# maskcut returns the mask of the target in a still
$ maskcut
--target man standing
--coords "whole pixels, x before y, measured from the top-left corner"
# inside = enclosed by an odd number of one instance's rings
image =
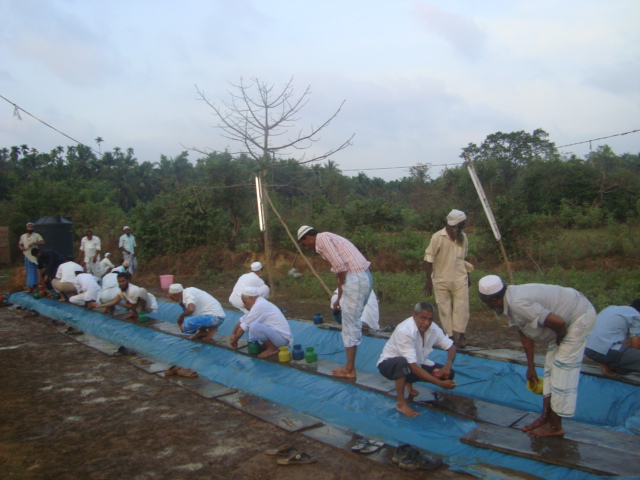
[[[361,317],[363,333],[367,333],[370,329],[374,331],[379,330],[379,306],[375,292],[373,289],[365,306]],[[334,318],[338,323],[342,324],[342,314],[341,310],[334,310],[333,313]],[[332,308],[337,299],[338,292],[335,290],[329,305]]]
[[[87,229],[85,237],[81,238],[80,247],[80,253],[78,257],[78,264],[82,261],[84,262],[84,267],[86,272],[100,278],[100,260],[101,242],[99,238],[93,235],[93,230]]]
[[[37,260],[31,253],[32,248],[44,245],[44,240],[40,234],[34,232],[34,225],[31,221],[26,224],[26,231],[20,238],[18,246],[23,253],[24,257],[24,262],[26,273],[26,284],[32,294],[38,285],[38,275]]]
[[[137,259],[135,253],[136,243],[135,238],[132,234],[129,226],[124,226],[123,229],[124,233],[119,239],[119,247],[123,254],[123,260],[129,263],[128,271],[133,276],[137,267]]]
[[[243,316],[233,330],[229,340],[231,346],[237,349],[239,340],[246,331],[250,342],[262,341],[263,350],[258,356],[262,359],[278,353],[279,348],[292,344],[293,336],[288,322],[278,307],[260,296],[256,287],[245,287],[241,296],[244,306],[248,313]]]
[[[124,319],[138,319],[138,312],[151,313],[156,312],[158,308],[157,302],[155,296],[142,287],[135,286],[129,282],[130,276],[128,272],[121,272],[117,274],[118,285],[121,291],[110,301],[105,303],[97,303],[93,302],[89,304],[89,308],[96,309],[94,308],[111,307],[123,301],[123,306],[131,311]]]
[[[456,354],[456,350],[452,340],[433,322],[434,316],[434,310],[431,304],[424,302],[419,302],[414,309],[413,316],[408,318],[398,325],[385,345],[377,365],[380,373],[388,379],[395,381],[397,400],[396,410],[409,417],[420,415],[408,405],[407,400],[411,400],[420,393],[413,388],[413,383],[421,381],[428,382],[447,389],[454,389],[456,384],[452,381],[455,375],[452,367]],[[447,351],[448,357],[445,365],[436,363],[428,359],[434,346]],[[406,386],[408,398],[403,395]]]
[[[239,277],[229,298],[229,302],[231,305],[245,313],[247,313],[241,298],[243,290],[247,287],[254,287],[258,289],[258,294],[263,298],[268,299],[270,290],[262,278],[263,270],[263,265],[259,262],[253,262],[250,267],[250,272],[244,274]]]
[[[370,264],[362,254],[351,242],[340,236],[329,232],[320,232],[307,225],[300,227],[298,231],[298,241],[308,249],[316,251],[322,258],[330,263],[332,272],[336,275],[337,281],[338,296],[333,306],[333,310],[342,309],[342,337],[346,352],[346,365],[333,370],[333,375],[339,377],[356,378],[355,362],[357,347],[361,342],[362,336],[362,324],[361,319],[364,307],[372,290],[373,282],[369,268]]]
[[[619,373],[640,372],[640,299],[636,299],[630,306],[610,306],[601,311],[596,318],[595,326],[586,344],[585,355],[599,364],[602,371],[606,376],[617,377]],[[622,344],[629,338],[629,345]]]
[[[82,266],[69,260],[68,262],[62,263],[58,268],[55,277],[52,281],[52,285],[54,289],[60,296],[59,302],[66,302],[70,294],[76,295],[78,293],[74,284],[76,281],[76,271],[84,272]]]
[[[38,263],[37,267],[38,271],[39,282],[45,285],[47,289],[52,289],[53,287],[51,282],[55,276],[60,265],[64,262],[61,256],[56,251],[47,249],[41,250],[34,246],[31,250],[32,256],[36,258]]]
[[[469,318],[469,301],[468,294],[470,283],[470,277],[468,272],[472,270],[472,265],[465,261],[468,248],[468,240],[464,231],[466,224],[466,216],[463,212],[454,209],[447,215],[447,226],[433,235],[425,252],[424,263],[426,278],[424,293],[430,295],[435,292],[435,297],[443,330],[453,340],[454,332],[458,333],[457,345],[463,349],[466,345],[465,333]]]
[[[572,417],[575,413],[580,369],[587,339],[595,324],[596,313],[590,302],[579,292],[573,289],[554,285],[530,284],[505,286],[500,278],[494,274],[482,278],[479,282],[479,292],[481,301],[498,314],[505,314],[508,318],[511,326],[517,327],[526,356],[528,367],[526,373],[527,380],[538,381],[534,360],[534,340],[548,342],[548,349],[545,361],[543,391],[544,398],[542,414],[538,419],[522,429],[532,437],[562,436],[564,432],[562,426],[561,417]]]
[[[169,286],[168,297],[172,300],[179,303],[183,311],[177,318],[177,323],[180,327],[183,333],[191,335],[190,339],[199,339],[208,340],[212,339],[219,327],[224,322],[225,316],[224,311],[220,303],[212,296],[206,292],[194,287],[183,288],[182,284],[173,284]]]
[[[75,272],[76,278],[74,284],[74,286],[78,294],[69,298],[69,302],[76,305],[85,307],[90,302],[94,302],[97,300],[101,290],[100,286],[97,282],[96,277],[89,273],[84,273],[81,269]]]

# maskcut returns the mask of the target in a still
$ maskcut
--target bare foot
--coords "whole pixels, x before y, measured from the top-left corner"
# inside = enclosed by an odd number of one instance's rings
[[[408,387],[407,390],[407,392],[410,400],[418,396],[419,394],[419,392],[412,387]]]
[[[536,429],[549,422],[548,418],[544,416],[540,416],[540,417],[530,424],[529,424],[522,428],[522,432],[527,432],[531,430]]]
[[[613,378],[618,376],[618,372],[617,374],[608,364],[602,363],[598,363],[599,366],[603,374],[608,377]]]
[[[332,371],[333,376],[341,378],[356,378],[356,372],[347,370],[345,367],[341,367],[333,370]]]
[[[556,436],[560,436],[560,437],[564,435],[564,429],[560,426],[553,425],[550,423],[546,423],[540,427],[527,433],[530,437],[534,437],[538,438]]]
[[[419,412],[418,412],[414,410],[406,404],[402,405],[398,405],[396,406],[396,410],[401,413],[408,417],[415,417],[419,415]]]
[[[465,348],[466,346],[466,340],[465,335],[464,333],[460,333],[459,336],[457,343],[456,341],[455,343],[457,347],[461,348]]]
[[[132,312],[130,313],[124,317],[122,318],[125,319],[137,319],[138,317],[138,316],[137,312]]]
[[[270,356],[274,355],[278,353],[278,350],[276,349],[267,349],[258,354],[258,358],[266,358]]]
[[[57,301],[63,303],[67,302],[67,300],[63,297],[62,297]]]
[[[195,334],[187,338],[192,339],[198,339],[203,338],[206,336],[206,332],[205,332],[198,330]]]

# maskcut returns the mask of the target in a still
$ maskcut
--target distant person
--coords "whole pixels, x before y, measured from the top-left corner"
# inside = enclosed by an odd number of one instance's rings
[[[122,252],[123,256],[123,260],[128,262],[128,269],[129,273],[133,276],[137,267],[137,258],[135,252],[135,248],[137,247],[135,237],[132,235],[130,226],[124,226],[123,229],[124,234],[119,238],[119,247]]]
[[[357,347],[362,341],[362,314],[373,287],[373,280],[369,269],[370,263],[350,241],[338,235],[328,232],[319,232],[311,227],[304,225],[298,229],[298,241],[308,249],[316,251],[322,258],[330,263],[332,273],[336,274],[338,295],[332,307],[335,310],[340,309],[342,313],[342,337],[346,352],[346,364],[333,370],[333,375],[339,377],[356,378],[355,362]]]
[[[87,229],[85,236],[81,239],[80,246],[80,253],[78,257],[78,263],[82,263],[86,272],[100,278],[100,264],[101,242],[100,238],[94,235],[92,229]]]
[[[267,286],[262,278],[263,272],[263,265],[259,262],[253,262],[250,267],[250,271],[240,276],[237,281],[229,298],[229,303],[237,309],[245,313],[247,312],[241,299],[241,294],[245,287],[256,287],[260,296],[268,300],[270,290],[269,286]]]
[[[60,296],[59,302],[66,302],[70,295],[77,295],[77,292],[75,284],[76,280],[76,272],[79,271],[84,272],[82,266],[72,261],[68,261],[61,264],[58,268],[55,277],[52,281],[53,288]]]
[[[424,255],[424,265],[426,277],[424,293],[429,296],[434,292],[443,331],[450,337],[456,341],[456,345],[463,349],[466,345],[465,333],[469,319],[469,293],[471,264],[466,261],[468,249],[468,240],[464,230],[466,223],[466,216],[464,212],[454,209],[446,216],[447,224],[445,228],[433,234]],[[457,340],[453,337],[455,333],[459,334]]]
[[[420,414],[409,406],[408,402],[420,393],[413,388],[413,382],[429,382],[442,388],[453,389],[456,385],[453,380],[455,373],[452,368],[456,354],[456,350],[453,342],[442,330],[437,324],[433,323],[434,315],[434,307],[430,304],[423,301],[415,305],[413,315],[398,325],[385,345],[377,364],[380,373],[386,378],[395,381],[397,400],[396,410],[409,417],[414,417]],[[428,358],[435,346],[447,352],[447,361],[445,365],[434,362]],[[405,387],[408,395],[405,399]]]
[[[99,266],[99,278],[102,278],[112,270],[115,268],[110,258],[110,253],[109,252],[105,253],[104,258],[100,261]]]
[[[250,342],[261,342],[263,351],[257,356],[264,358],[277,354],[280,347],[291,345],[293,337],[289,324],[279,308],[272,303],[260,296],[257,287],[245,287],[241,296],[246,312],[235,326],[229,339],[230,345],[236,349],[238,348],[238,341],[246,331]]]
[[[510,325],[518,328],[521,341],[526,355],[528,367],[526,373],[527,380],[538,381],[534,360],[534,341],[548,342],[544,371],[543,396],[543,411],[539,418],[522,429],[532,437],[563,436],[562,417],[573,417],[575,412],[580,369],[588,337],[594,327],[596,316],[595,310],[589,301],[579,292],[573,289],[554,285],[530,284],[505,286],[497,275],[488,275],[479,280],[479,295],[481,301],[499,315],[504,314],[509,319]]]
[[[177,323],[183,333],[191,335],[190,339],[196,339],[211,340],[217,331],[219,326],[224,322],[225,314],[221,304],[212,296],[206,292],[194,287],[183,288],[182,284],[173,284],[169,286],[168,297],[172,300],[179,303],[183,311],[177,318]]]
[[[620,373],[640,372],[640,298],[633,301],[631,306],[610,306],[601,311],[596,318],[595,326],[588,339],[585,350],[585,356],[598,363],[603,373],[609,377],[616,377]]]
[[[97,281],[95,276],[89,273],[85,273],[81,270],[77,270],[74,285],[77,292],[77,295],[70,297],[68,302],[79,306],[86,306],[90,303],[95,302],[100,294],[101,288]]]
[[[128,269],[129,267],[129,262],[127,261],[123,261],[122,264],[112,269],[112,272],[121,273],[129,273]]]
[[[361,319],[362,323],[362,330],[364,334],[371,329],[375,331],[379,330],[379,306],[375,292],[372,290],[368,300],[363,310]],[[335,319],[341,324],[342,320],[342,314],[341,310],[334,310],[333,313]],[[337,299],[338,292],[336,290],[330,301],[330,308],[332,308]]]
[[[58,268],[64,261],[62,257],[54,250],[46,249],[41,250],[34,246],[31,250],[32,256],[36,258],[38,262],[38,270],[39,282],[45,285],[47,289],[53,289],[52,283],[51,283],[57,272]]]
[[[121,272],[117,274],[117,279],[120,291],[111,301],[104,303],[100,303],[92,302],[88,307],[93,309],[107,307],[111,307],[121,303],[124,308],[130,310],[130,313],[123,318],[125,319],[137,319],[139,315],[138,312],[143,312],[147,314],[157,312],[158,308],[157,302],[155,296],[147,291],[145,288],[136,286],[130,283],[130,274],[127,272]]]
[[[34,231],[34,225],[31,221],[26,224],[26,233],[22,234],[19,240],[18,247],[23,252],[24,258],[24,262],[26,273],[26,284],[31,294],[35,291],[39,282],[38,269],[37,265],[38,261],[31,253],[32,248],[41,246],[45,244],[43,237]]]

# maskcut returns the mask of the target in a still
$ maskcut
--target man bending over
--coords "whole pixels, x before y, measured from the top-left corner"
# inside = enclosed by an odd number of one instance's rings
[[[220,303],[212,296],[208,293],[194,287],[183,288],[182,284],[172,284],[169,288],[168,295],[171,300],[179,303],[183,311],[177,318],[177,322],[183,333],[192,335],[188,338],[195,339],[211,340],[225,319],[225,313]]]

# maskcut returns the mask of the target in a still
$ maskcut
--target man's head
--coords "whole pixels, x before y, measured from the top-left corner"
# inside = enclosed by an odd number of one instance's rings
[[[91,240],[93,236],[93,231],[91,229],[87,229],[85,234],[88,239]]]
[[[121,290],[122,291],[126,291],[129,285],[129,281],[130,277],[128,273],[124,272],[119,272],[117,276],[118,285]]]
[[[500,315],[504,312],[504,296],[506,292],[506,285],[502,282],[501,278],[496,275],[489,275],[480,279],[478,284],[480,300],[497,314]]]
[[[260,276],[262,275],[262,271],[263,267],[261,263],[259,262],[253,262],[250,267],[251,271],[251,272],[255,273]]]
[[[434,310],[433,306],[429,303],[425,302],[421,302],[416,304],[414,308],[413,318],[419,331],[423,334],[431,327],[434,317]]]
[[[315,249],[316,239],[318,232],[313,228],[309,226],[303,225],[298,230],[298,241],[304,246],[308,249],[313,250]]]
[[[33,247],[30,252],[31,252],[31,255],[37,258],[41,255],[41,252],[39,248],[35,247]]]
[[[463,232],[466,225],[466,217],[465,213],[459,210],[452,209],[450,213],[446,216],[447,224],[446,229],[449,234],[458,242],[463,242]]]
[[[123,231],[126,235],[130,236],[131,234],[131,230],[129,226],[125,226],[123,227]]]
[[[251,310],[257,299],[259,295],[258,289],[255,287],[245,287],[242,292],[241,297],[242,302],[244,306],[247,310]]]
[[[124,268],[128,268],[130,264],[129,261],[123,261],[122,265]]]
[[[168,291],[168,296],[171,300],[176,302],[181,303],[183,298],[183,292],[184,288],[181,284],[175,283],[177,284],[171,284]]]
[[[26,229],[28,233],[32,233],[34,230],[34,224],[32,222],[28,222],[26,225]]]

